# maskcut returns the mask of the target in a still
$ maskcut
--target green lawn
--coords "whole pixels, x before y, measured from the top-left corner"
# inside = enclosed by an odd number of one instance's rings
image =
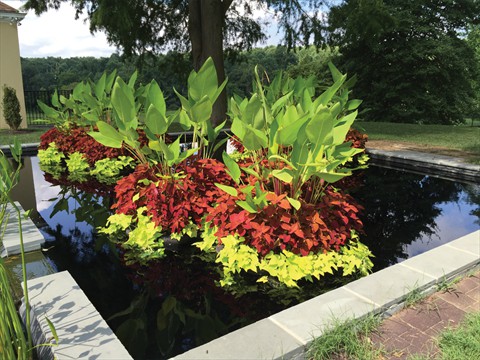
[[[406,142],[415,144],[446,148],[470,152],[480,156],[480,127],[476,126],[462,125],[458,126],[442,125],[423,125],[394,123],[376,122],[357,122],[355,125],[356,128],[367,133],[370,140],[389,140],[395,142]]]
[[[38,129],[33,130],[27,129],[22,129],[14,132],[9,130],[0,130],[0,146],[5,145],[12,144],[15,137],[17,137],[21,143],[25,144],[26,143],[37,143],[40,141],[40,137],[47,129],[38,130]]]
[[[471,152],[472,154],[480,156],[480,126],[473,127],[468,125],[455,126],[441,125],[427,125],[405,124],[378,122],[357,122],[355,127],[367,133],[370,140],[389,140],[395,142],[402,142],[439,147]],[[39,137],[46,130],[23,130],[13,133],[8,130],[0,130],[0,145],[10,144],[13,140],[14,135],[18,137],[21,143],[26,143],[39,142]]]

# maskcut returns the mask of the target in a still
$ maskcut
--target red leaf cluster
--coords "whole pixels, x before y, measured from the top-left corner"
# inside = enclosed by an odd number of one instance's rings
[[[127,151],[123,148],[118,149],[105,146],[96,141],[95,139],[87,134],[91,129],[77,126],[73,126],[68,129],[59,129],[55,127],[41,135],[39,149],[47,149],[50,143],[54,142],[57,148],[66,155],[76,152],[79,152],[84,154],[89,164],[94,165],[96,161],[108,158],[115,158],[121,155],[129,155]],[[148,141],[143,130],[138,130],[140,144],[145,145]]]
[[[223,192],[216,187],[214,183],[230,184],[231,180],[225,171],[225,166],[221,163],[214,159],[193,159],[178,166],[175,171],[175,176],[169,178],[157,176],[154,170],[145,165],[139,165],[132,174],[120,180],[115,187],[117,202],[113,207],[119,213],[134,215],[137,208],[145,206],[156,225],[174,233],[178,233],[192,221],[200,226],[203,216],[207,214]],[[131,200],[138,193],[138,201]],[[140,181],[145,179],[149,181]]]
[[[350,141],[352,142],[352,147],[357,148],[365,149],[365,145],[368,140],[368,135],[357,130],[351,127],[347,133],[345,141],[347,142]]]
[[[276,195],[272,193],[268,195],[269,204],[257,213],[250,213],[236,204],[237,199],[242,199],[246,196],[242,194],[237,198],[225,193],[217,200],[218,205],[209,213],[206,219],[219,228],[216,234],[220,239],[230,234],[236,234],[245,237],[246,244],[253,246],[263,257],[271,251],[278,252],[285,249],[297,254],[306,255],[310,252],[320,252],[332,249],[337,250],[349,240],[351,230],[361,231],[363,225],[357,215],[360,207],[356,204],[351,196],[328,188],[318,205],[314,205],[303,202],[301,207],[298,211],[294,210],[286,198],[286,194]]]
[[[81,127],[74,126],[66,130],[61,130],[57,128],[50,129],[41,136],[39,149],[46,149],[51,142],[55,142],[57,149],[67,155],[76,152],[83,153],[91,166],[97,161],[106,158],[114,158],[125,154],[125,150],[106,147],[87,134],[90,129]]]

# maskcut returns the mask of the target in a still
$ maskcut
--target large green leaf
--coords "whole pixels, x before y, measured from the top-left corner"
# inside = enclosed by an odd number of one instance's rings
[[[99,80],[95,83],[95,87],[94,88],[95,94],[98,99],[102,99],[104,96],[106,83],[107,77],[105,72],[104,72]]]
[[[228,170],[227,171],[227,172],[237,184],[239,183],[241,172],[239,165],[224,151],[222,154],[223,161]]]
[[[246,129],[245,125],[242,120],[239,119],[241,118],[235,117],[232,122],[231,129],[232,133],[239,138],[242,143],[246,133]]]
[[[165,116],[166,112],[166,104],[165,102],[163,93],[158,84],[155,80],[152,80],[149,87],[148,92],[148,98],[150,103],[154,105],[157,110],[163,115]]]
[[[106,79],[105,90],[106,93],[109,94],[111,93],[112,89],[116,76],[117,70],[115,69],[108,75]]]
[[[242,208],[250,213],[257,213],[257,211],[254,206],[254,204],[250,204],[249,202],[245,201],[237,201],[236,203]]]
[[[318,106],[319,104],[323,105],[327,105],[331,100],[335,94],[341,87],[345,81],[346,79],[346,75],[343,75],[332,85],[314,101],[314,106]]]
[[[351,111],[355,110],[360,106],[363,101],[358,99],[353,99],[349,101],[348,102],[346,105],[346,110]]]
[[[55,108],[60,108],[61,105],[59,101],[59,98],[57,90],[55,90],[51,100],[53,106],[57,107]]]
[[[167,132],[168,128],[167,120],[164,115],[158,108],[151,104],[147,111],[145,118],[145,124],[149,130],[158,135],[162,135]]]
[[[250,125],[244,123],[245,129],[245,134],[243,140],[242,138],[242,143],[246,149],[253,151],[268,147],[268,140],[265,132],[260,130],[256,129]]]
[[[280,169],[282,170],[274,169],[271,174],[276,178],[288,184],[292,183],[293,178],[292,174],[292,170],[286,169]]]
[[[333,134],[334,120],[329,110],[325,109],[319,113],[315,114],[314,116],[307,125],[305,129],[307,137],[312,143],[316,147],[323,145],[329,145],[333,143]]]
[[[44,113],[47,117],[53,118],[57,118],[60,116],[60,112],[59,112],[53,108],[50,107],[39,100],[37,100],[37,102],[40,108]]]
[[[234,197],[236,197],[238,196],[238,192],[236,189],[236,188],[229,186],[217,183],[215,183],[216,186],[223,191]]]
[[[135,99],[134,98],[133,89],[129,88],[121,78],[117,78],[117,80],[114,85],[111,98],[112,105],[120,121],[119,129],[132,127],[136,128],[136,125],[134,121],[136,117]]]
[[[201,100],[204,96],[208,96],[210,99],[214,98],[216,91],[218,87],[218,80],[216,71],[214,63],[212,59],[208,58],[197,73],[193,72],[190,75],[188,79],[188,88],[189,98],[197,101]]]
[[[333,128],[334,144],[340,144],[344,142],[347,133],[351,127],[351,126],[356,118],[358,112],[356,111],[355,111],[342,118],[337,125]]]
[[[330,172],[320,171],[315,173],[315,176],[317,176],[322,179],[323,179],[329,183],[333,183],[351,174],[347,173],[333,172]]]
[[[302,127],[309,119],[307,114],[286,126],[280,127],[279,128],[276,133],[277,143],[287,146],[293,145],[297,139],[298,132]]]
[[[200,100],[195,102],[191,109],[190,108],[191,120],[195,123],[202,123],[209,120],[211,116],[213,105],[213,104],[207,96],[205,96]]]
[[[277,112],[278,111],[284,107],[292,96],[293,95],[293,91],[290,91],[289,93],[285,95],[280,98],[273,104],[271,108],[272,114],[273,115],[275,116]]]
[[[120,134],[117,130],[110,125],[103,121],[99,121],[96,125],[97,125],[99,132],[88,132],[88,135],[92,136],[96,140],[100,143],[106,146],[114,148],[121,148],[122,144],[125,139],[125,137]]]

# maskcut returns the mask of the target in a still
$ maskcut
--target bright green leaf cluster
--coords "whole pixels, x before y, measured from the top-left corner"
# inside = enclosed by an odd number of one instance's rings
[[[86,180],[90,172],[90,166],[84,154],[77,152],[73,152],[75,153],[71,153],[65,161],[69,175],[68,176],[69,180],[74,181],[82,182]]]
[[[107,158],[97,161],[92,169],[86,159],[83,153],[75,152],[67,156],[56,148],[55,143],[50,143],[47,149],[38,151],[38,156],[41,169],[57,178],[63,173],[68,173],[68,180],[82,182],[87,181],[89,176],[93,176],[101,183],[109,185],[113,185],[122,177],[124,172],[128,172],[134,168],[135,162],[133,158],[128,156],[120,156],[117,158]]]
[[[134,161],[132,157],[122,156],[113,159],[107,158],[100,160],[96,162],[94,168],[90,171],[90,175],[95,177],[100,182],[108,185],[112,185],[116,183],[121,177],[123,171],[133,169],[134,165]]]
[[[52,174],[55,178],[59,178],[62,172],[64,172],[64,167],[63,163],[65,159],[65,155],[60,151],[57,148],[54,142],[49,144],[47,149],[38,151],[38,156],[41,169],[46,172]]]
[[[162,231],[161,227],[157,226],[151,220],[151,216],[145,215],[146,207],[142,207],[137,210],[136,216],[121,214],[115,214],[110,216],[105,227],[99,229],[100,233],[111,235],[112,241],[119,243],[126,251],[125,256],[127,263],[132,262],[138,262],[144,264],[150,261],[164,257],[164,243],[162,237]],[[128,233],[126,241],[117,239],[118,232]]]
[[[223,277],[219,283],[223,286],[232,286],[235,282],[235,274],[250,271],[258,274],[267,273],[268,275],[259,276],[257,282],[268,282],[270,276],[289,287],[297,287],[297,281],[304,279],[310,281],[314,278],[319,279],[327,273],[332,274],[339,269],[343,269],[343,275],[346,276],[356,272],[366,276],[373,266],[370,259],[372,255],[367,246],[357,241],[358,236],[352,232],[352,242],[348,245],[341,247],[340,251],[332,251],[316,254],[311,253],[305,257],[285,250],[280,253],[271,252],[261,259],[255,249],[245,245],[243,237],[231,235],[221,239],[221,245],[220,250],[216,251],[217,240],[215,234],[216,230],[213,226],[202,231],[202,241],[193,244],[203,251],[216,253],[216,262],[222,264]]]

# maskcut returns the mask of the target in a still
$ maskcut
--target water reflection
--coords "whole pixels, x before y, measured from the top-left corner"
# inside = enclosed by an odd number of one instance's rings
[[[170,253],[168,257],[148,267],[127,267],[123,264],[121,252],[95,232],[95,228],[104,224],[109,213],[110,197],[84,193],[71,186],[55,186],[46,181],[36,158],[25,158],[25,164],[18,190],[13,196],[27,209],[34,209],[36,220],[48,240],[46,256],[57,271],[68,270],[132,355],[135,359],[152,358],[167,358],[192,348],[291,305],[305,300],[352,279],[327,278],[321,283],[302,283],[301,289],[273,288],[244,279],[238,286],[238,294],[227,293],[217,286],[218,269],[190,246],[180,252]],[[369,246],[375,255],[374,262],[376,271],[478,229],[480,221],[480,186],[453,182],[432,177],[373,167],[358,177],[360,186],[352,193],[365,208],[362,218],[365,225],[365,235],[361,236],[363,242]]]
[[[479,229],[480,189],[479,185],[454,182],[429,176],[378,167],[372,167],[361,175],[361,186],[353,192],[354,197],[364,206],[365,210],[361,217],[364,223],[365,236],[361,237],[363,242],[367,245],[376,256],[373,260],[376,271],[446,243],[457,238]]]

